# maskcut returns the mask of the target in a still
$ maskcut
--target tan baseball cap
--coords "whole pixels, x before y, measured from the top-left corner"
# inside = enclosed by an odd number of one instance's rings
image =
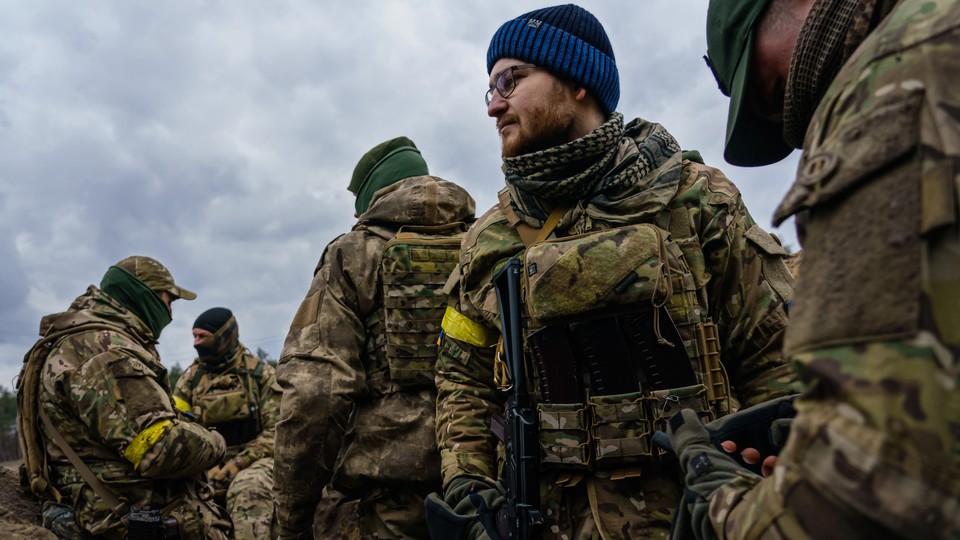
[[[144,256],[131,256],[120,261],[114,265],[129,272],[145,284],[151,289],[156,292],[166,291],[178,298],[191,301],[197,297],[196,293],[177,285],[168,269],[155,259]]]

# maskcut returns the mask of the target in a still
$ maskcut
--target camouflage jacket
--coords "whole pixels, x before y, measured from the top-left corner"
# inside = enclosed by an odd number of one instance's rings
[[[236,403],[246,409],[243,414],[233,411],[217,411],[217,418],[226,421],[249,416],[258,428],[256,436],[245,443],[228,446],[224,462],[237,456],[243,469],[263,457],[272,457],[274,449],[275,427],[279,414],[281,390],[277,382],[274,368],[245,349],[241,343],[239,350],[229,366],[218,372],[203,369],[197,381],[197,373],[201,366],[199,360],[195,360],[179,378],[174,391],[175,398],[182,399],[200,420],[202,424],[207,425],[204,404]],[[242,395],[242,399],[225,401],[217,398],[230,395]]]
[[[378,191],[352,231],[335,239],[327,246],[314,273],[312,284],[292,323],[278,365],[277,378],[283,390],[275,453],[275,487],[278,519],[285,532],[309,530],[322,490],[334,477],[334,488],[349,493],[390,484],[439,486],[439,462],[434,441],[435,392],[430,386],[407,392],[389,378],[384,352],[385,343],[379,259],[386,243],[405,224],[432,225],[474,220],[474,200],[458,185],[431,176],[409,178]]]
[[[960,194],[957,165],[960,159],[960,92],[955,75],[960,67],[960,1],[901,0],[845,63],[819,105],[808,129],[796,181],[777,211],[776,221],[796,213],[805,255],[785,349],[809,389],[797,404],[800,412],[772,480],[738,478],[713,495],[709,513],[718,536],[752,538],[801,533],[821,538],[835,533],[849,537],[957,537],[960,533],[960,380],[960,273]]]
[[[680,174],[658,178],[656,187],[626,201],[607,201],[611,215],[619,208],[644,208],[635,223],[652,222],[670,231],[689,265],[702,309],[718,325],[722,359],[733,385],[733,409],[795,391],[793,370],[781,358],[780,343],[787,320],[785,305],[792,295],[792,281],[782,261],[786,254],[778,242],[753,222],[735,185],[716,169],[680,157],[679,152],[672,157]],[[438,442],[441,452],[443,480],[448,502],[458,496],[449,492],[455,478],[497,478],[497,440],[490,426],[492,416],[502,413],[505,396],[494,383],[494,347],[487,346],[497,339],[471,343],[452,338],[445,334],[438,359]],[[500,207],[495,206],[473,224],[462,246],[458,312],[481,327],[486,337],[499,335],[498,309],[491,281],[499,262],[525,251],[523,243]],[[585,203],[580,203],[560,219],[555,235],[561,237],[610,227],[584,214]],[[635,493],[631,505],[646,505],[649,511],[664,512],[665,527],[676,498],[655,505],[646,493]],[[554,501],[544,500],[541,505],[549,526],[557,525],[558,518]],[[623,508],[617,513],[629,516],[637,513]],[[677,482],[669,478],[674,493],[680,488]],[[659,491],[649,483],[641,490]],[[609,502],[600,500],[600,509]]]
[[[166,370],[160,362],[152,334],[143,322],[114,300],[91,285],[86,294],[77,298],[66,312],[48,315],[41,324],[41,335],[73,327],[78,329],[55,343],[45,362],[39,394],[40,405],[69,445],[115,495],[128,503],[163,508],[175,503],[195,508],[206,504],[197,499],[197,490],[202,489],[200,473],[219,462],[226,448],[221,436],[183,418],[173,406]],[[72,501],[80,526],[94,533],[116,538],[125,533],[125,527],[84,480],[43,428],[54,484],[67,501]],[[84,331],[82,325],[88,323],[105,324],[115,328]]]

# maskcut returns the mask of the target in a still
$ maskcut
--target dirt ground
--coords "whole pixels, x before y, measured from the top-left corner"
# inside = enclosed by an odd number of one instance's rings
[[[41,527],[40,505],[25,489],[20,487],[18,479],[17,468],[20,462],[4,462],[0,468],[0,538],[7,539],[44,540],[57,540],[55,535]]]

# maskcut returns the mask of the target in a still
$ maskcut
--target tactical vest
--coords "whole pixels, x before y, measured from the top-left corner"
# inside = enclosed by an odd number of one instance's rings
[[[681,408],[695,409],[706,422],[730,411],[728,379],[720,361],[720,345],[716,325],[709,319],[699,286],[687,262],[687,255],[702,258],[698,242],[685,217],[666,210],[656,223],[643,223],[550,240],[529,242],[524,253],[524,300],[528,317],[525,338],[526,363],[538,395],[539,429],[543,466],[579,470],[615,469],[614,476],[632,476],[639,473],[638,464],[659,458],[663,453],[652,445],[652,433],[666,428],[666,421]],[[675,241],[667,228],[676,232],[681,241]],[[498,360],[495,372],[504,371]]]
[[[380,271],[383,299],[384,350],[390,380],[404,388],[434,387],[435,364],[441,323],[447,304],[447,295],[441,290],[459,260],[460,245],[466,226],[460,222],[439,226],[403,226],[384,246],[380,262]]]
[[[191,381],[193,392],[192,406],[199,422],[206,427],[221,432],[228,447],[245,444],[259,436],[262,424],[257,388],[263,374],[265,362],[258,359],[255,367],[247,364],[245,350],[240,350],[239,364],[218,373],[211,371],[205,364],[200,363]]]

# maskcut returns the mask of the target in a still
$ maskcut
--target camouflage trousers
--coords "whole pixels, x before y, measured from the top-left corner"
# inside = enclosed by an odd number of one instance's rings
[[[408,490],[393,490],[378,488],[371,489],[360,498],[345,495],[328,487],[324,490],[323,498],[318,506],[313,532],[315,538],[332,538],[356,540],[381,539],[430,539],[426,526],[423,501],[430,492],[428,488]]]
[[[541,510],[544,520],[544,538],[566,538],[572,540],[615,539],[668,539],[672,517],[681,494],[676,468],[654,464],[641,466],[638,476],[613,481],[607,471],[588,473],[579,481],[568,487],[557,483],[561,473],[546,471],[541,472]]]
[[[226,495],[226,509],[233,523],[235,540],[255,540],[275,537],[277,532],[272,491],[274,458],[262,458],[238,473],[228,488]]]
[[[942,377],[929,350],[904,344],[885,343],[799,354],[795,358],[808,364],[828,358],[837,365],[856,365],[859,372],[842,379],[852,390],[835,399],[823,398],[815,387],[809,394],[818,398],[797,399],[798,414],[772,476],[765,478],[742,476],[723,485],[709,500],[709,517],[719,538],[755,539],[808,538],[960,538],[960,444],[955,433],[960,422],[960,394],[955,388],[960,381]]]
[[[213,493],[204,489],[205,484],[185,481],[176,485],[184,487],[183,491],[170,496],[167,504],[161,509],[163,518],[174,518],[178,522],[181,540],[228,540],[230,524],[222,507],[213,500]],[[106,540],[124,540],[127,536],[127,525],[111,513],[110,507],[86,483],[73,483],[58,487],[65,501],[73,501],[72,515],[77,528],[70,527],[66,530],[54,526],[54,530],[64,534],[66,538],[74,538],[72,531],[77,534],[76,538],[94,537]],[[143,490],[128,489],[118,493],[118,496],[141,505],[148,506],[151,491],[145,486],[140,486],[143,482],[129,484]]]

